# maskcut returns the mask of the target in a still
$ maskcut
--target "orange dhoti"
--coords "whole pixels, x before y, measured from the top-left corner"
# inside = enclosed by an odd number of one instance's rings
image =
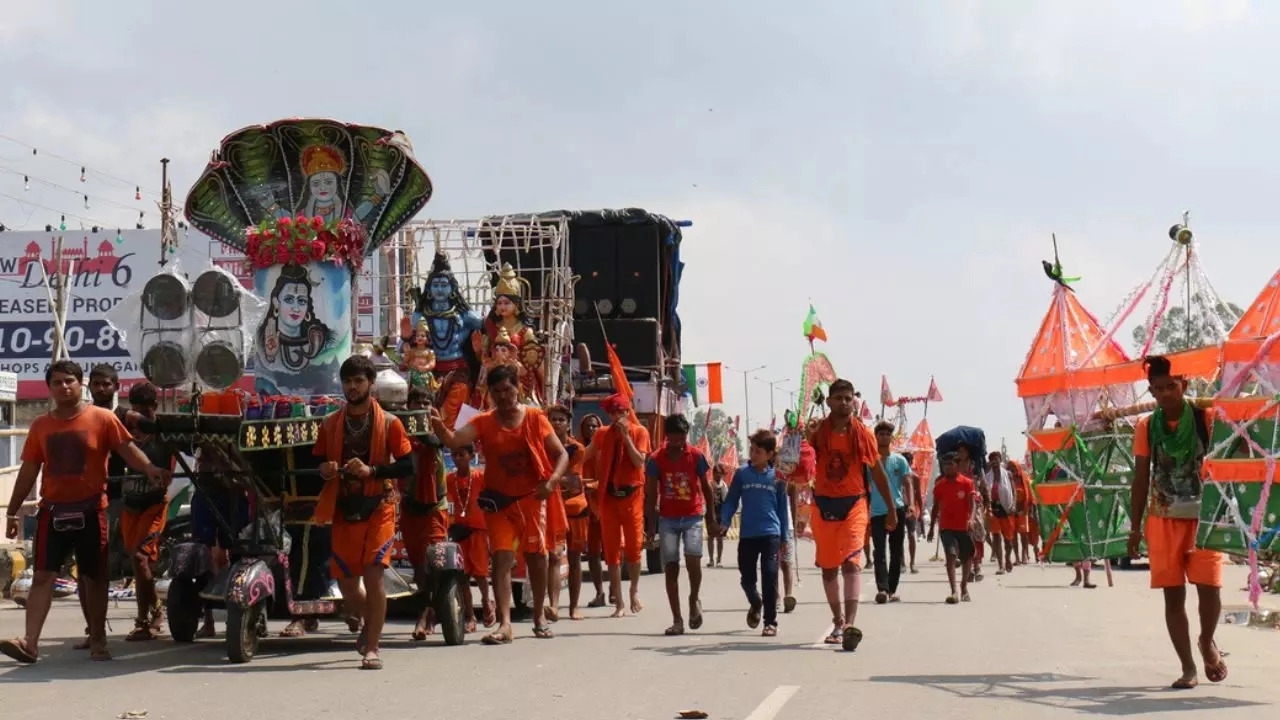
[[[408,511],[402,511],[399,519],[402,542],[408,560],[413,567],[420,568],[425,566],[428,546],[444,541],[447,537],[449,519],[447,507],[434,509],[424,513],[416,513]]]
[[[566,539],[567,551],[574,554],[582,554],[587,552],[590,538],[592,517],[585,494],[580,494],[564,499],[568,530]]]
[[[565,504],[561,494],[558,490],[552,492],[546,501],[547,528],[546,533],[549,552],[556,554],[561,552],[566,543],[569,527]]]
[[[331,543],[332,548],[331,573],[337,579],[360,577],[364,568],[372,566],[390,567],[396,531],[395,506],[391,503],[383,501],[368,519],[356,522],[347,521],[341,516],[335,517],[332,524]]]
[[[525,554],[546,554],[548,546],[546,502],[531,495],[513,502],[505,508],[496,512],[485,512],[485,520],[492,552],[514,552],[518,550]]]
[[[153,562],[158,561],[160,540],[165,528],[169,503],[164,502],[139,511],[135,511],[127,508],[120,514],[121,539],[124,547],[132,556],[143,555]]]
[[[993,537],[997,536],[1011,542],[1015,538],[1017,530],[1017,518],[1011,515],[1001,518],[991,514],[988,518],[988,529]]]
[[[1223,556],[1219,552],[1197,549],[1195,543],[1199,520],[1161,517],[1147,517],[1145,533],[1150,565],[1150,586],[1154,589],[1181,587],[1188,583],[1203,587],[1222,588]]]
[[[620,498],[605,494],[602,502],[601,513],[601,532],[604,560],[609,566],[615,566],[624,561],[631,564],[639,563],[643,555],[644,493],[639,488],[628,497]]]
[[[472,533],[466,538],[458,543],[462,556],[464,573],[474,578],[487,578],[490,574],[490,562],[489,539],[488,533],[482,529],[473,529]]]
[[[810,518],[810,526],[815,546],[817,566],[825,570],[839,569],[845,562],[850,562],[856,567],[861,568],[863,564],[869,518],[869,511],[865,502],[859,501],[854,503],[847,516],[842,520],[828,520],[823,517],[821,512],[813,512]]]

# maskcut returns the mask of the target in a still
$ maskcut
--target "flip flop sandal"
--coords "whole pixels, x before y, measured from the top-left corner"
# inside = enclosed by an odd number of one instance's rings
[[[304,621],[303,627],[306,632],[317,632],[319,629],[319,620],[314,618],[310,618]]]
[[[533,629],[533,634],[536,639],[553,639],[555,635],[551,628],[543,626],[539,627],[535,626]]]
[[[1225,655],[1221,650],[1217,648],[1215,641],[1212,648],[1217,651],[1219,658],[1216,664],[1211,665],[1206,661],[1204,667],[1206,677],[1210,682],[1217,683],[1223,682],[1228,676],[1228,668],[1224,659]],[[1206,645],[1202,642],[1198,642],[1203,656],[1205,653]]]
[[[147,641],[155,639],[148,622],[139,620],[135,622],[135,627],[131,632],[126,635],[125,640],[128,642],[136,642]]]
[[[664,635],[669,636],[678,636],[684,634],[684,626],[680,623],[676,623],[664,630]]]
[[[558,622],[559,618],[558,610],[547,605],[544,609],[544,614],[547,620],[553,623]]]
[[[832,630],[824,640],[824,644],[833,645],[841,644],[842,641],[843,631],[839,626],[832,629]]]
[[[482,644],[491,646],[502,645],[507,645],[512,643],[514,639],[512,635],[500,632],[494,632],[482,638]]]
[[[954,605],[959,603],[959,598],[954,594],[947,596],[946,601],[945,599],[946,604]]]
[[[693,630],[697,630],[701,628],[703,624],[702,604],[701,604],[700,600],[694,603],[690,610],[690,616],[689,627]]]
[[[589,602],[586,606],[588,608],[600,608],[605,607],[606,603],[603,598],[597,597]]]
[[[279,633],[279,637],[284,638],[297,638],[302,637],[306,634],[303,628],[295,624],[291,624]]]
[[[789,596],[784,598],[784,613],[791,613],[795,610],[797,603],[795,597]]]
[[[754,629],[760,626],[761,614],[761,609],[757,607],[751,607],[747,614],[747,624],[749,628]]]
[[[368,652],[367,641],[367,633],[364,627],[362,627],[359,632],[356,643],[356,650],[358,654],[364,655]]]
[[[38,656],[30,652],[26,646],[25,640],[16,637],[15,639],[0,641],[0,653],[24,664],[31,664],[38,661]]]
[[[970,594],[966,592],[962,594],[961,599],[962,602],[970,602],[971,600]]]
[[[369,658],[368,656],[362,659],[360,667],[361,670],[379,670],[383,669],[383,665],[382,660],[378,657]]]
[[[357,617],[347,617],[345,621],[347,625],[349,632],[353,633],[357,633],[361,631],[363,624],[361,619]]]
[[[856,650],[863,638],[863,633],[855,627],[850,626],[843,629],[842,637],[842,649],[848,652],[852,652]]]
[[[772,625],[766,625],[763,629],[762,633],[762,637],[775,637],[778,631],[777,627]]]

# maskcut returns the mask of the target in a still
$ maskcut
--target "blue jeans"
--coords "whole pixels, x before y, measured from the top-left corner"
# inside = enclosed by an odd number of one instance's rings
[[[779,568],[779,556],[782,542],[778,535],[764,537],[740,538],[738,546],[738,561],[741,578],[741,585],[752,608],[759,608],[763,605],[764,624],[776,626]],[[757,589],[757,565],[761,575],[760,579],[763,585],[763,599]]]
[[[704,537],[702,516],[675,517],[659,517],[659,529],[662,565],[679,564],[681,555],[681,545],[683,545],[683,556],[701,558],[703,554]]]

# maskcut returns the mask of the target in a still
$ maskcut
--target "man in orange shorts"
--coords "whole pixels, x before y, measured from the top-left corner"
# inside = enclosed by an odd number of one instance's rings
[[[561,586],[561,565],[564,559],[569,529],[568,515],[566,509],[563,494],[564,486],[558,486],[546,500],[548,546],[545,560],[547,567],[547,591],[548,601],[544,611],[548,622],[557,622],[559,618],[558,611]],[[546,409],[545,413],[563,446],[567,437],[568,424],[571,420],[570,411],[562,406],[556,405]],[[565,429],[561,433],[560,425]]]
[[[400,499],[399,525],[403,546],[414,573],[415,581],[420,591],[432,581],[428,574],[427,560],[429,547],[445,540],[449,523],[448,504],[443,457],[438,445],[416,438],[410,440],[413,450],[414,472],[407,478],[402,479],[399,487]],[[434,616],[431,607],[423,607],[411,636],[414,641],[422,641],[433,632]],[[407,407],[409,411],[423,411],[430,407],[429,396],[425,388],[415,386],[409,389]]]
[[[1151,587],[1163,590],[1167,630],[1182,666],[1182,675],[1171,684],[1174,689],[1189,689],[1198,685],[1198,672],[1192,648],[1186,605],[1186,583],[1196,585],[1199,602],[1200,634],[1197,644],[1205,667],[1205,676],[1213,683],[1224,681],[1229,671],[1213,637],[1221,614],[1222,554],[1195,548],[1201,493],[1201,464],[1211,445],[1208,417],[1185,398],[1186,380],[1172,373],[1169,359],[1151,355],[1144,360],[1150,392],[1158,405],[1153,413],[1139,420],[1134,433],[1135,474],[1131,502],[1132,529],[1128,544],[1129,555],[1137,557],[1142,536],[1143,518],[1147,513],[1145,531],[1150,567]]]
[[[1017,508],[1015,527],[1017,537],[1015,551],[1015,558],[1016,564],[1028,564],[1034,556],[1031,554],[1032,543],[1031,537],[1032,519],[1037,510],[1034,501],[1034,493],[1028,477],[1018,461],[1008,460],[1007,469],[1012,479],[1015,491]]]
[[[142,478],[131,478],[122,483],[123,510],[120,517],[120,524],[123,546],[131,556],[134,574],[138,612],[134,629],[125,637],[126,641],[148,641],[163,633],[164,616],[156,588],[156,581],[152,566],[159,558],[160,539],[164,531],[168,512],[167,487],[154,485]],[[131,387],[128,395],[132,413],[127,415],[136,444],[155,466],[173,470],[174,458],[158,437],[144,435],[136,431],[136,418],[153,420],[158,406],[157,389],[148,382],[139,382]]]
[[[385,412],[371,395],[376,372],[370,359],[354,355],[343,362],[339,371],[347,406],[325,418],[321,424],[313,452],[322,459],[319,469],[325,483],[317,502],[315,522],[322,524],[332,523],[330,572],[338,581],[350,627],[360,632],[356,651],[362,655],[361,669],[377,670],[383,668],[378,647],[386,616],[387,604],[382,573],[390,564],[396,529],[396,480],[413,474],[412,445],[399,419]]]
[[[829,415],[807,434],[816,455],[816,475],[813,492],[816,511],[811,518],[817,565],[822,571],[824,591],[832,613],[833,629],[825,640],[826,644],[841,644],[844,650],[853,652],[861,641],[862,633],[855,627],[861,584],[861,572],[869,520],[869,509],[867,479],[869,477],[883,497],[890,497],[889,483],[878,454],[876,439],[864,425],[853,417],[856,390],[848,380],[838,379],[830,386],[828,397]],[[892,532],[899,521],[895,507],[888,507],[884,526]],[[841,577],[843,577],[843,606],[841,600]]]
[[[486,459],[485,486],[478,499],[484,512],[494,560],[494,582],[497,601],[498,629],[482,640],[487,645],[509,644],[514,638],[511,625],[512,575],[517,548],[524,554],[533,600],[534,636],[542,640],[555,637],[545,619],[547,531],[546,500],[559,484],[568,467],[568,456],[546,417],[539,409],[521,405],[518,400],[518,369],[511,365],[497,365],[488,371],[488,388],[495,409],[480,414],[455,433],[444,424],[437,412],[432,412],[433,428],[444,444],[454,450],[478,441]]]
[[[547,409],[549,421],[564,446],[569,457],[569,467],[564,483],[558,488],[565,513],[566,531],[564,540],[568,565],[568,587],[570,619],[581,620],[582,615],[579,607],[582,581],[581,556],[587,551],[590,532],[590,510],[586,493],[583,486],[583,479],[586,448],[569,434],[569,428],[572,418],[570,410],[560,404]],[[549,555],[549,575],[552,579],[549,586],[552,607],[558,606],[560,557]]]
[[[1017,521],[1018,509],[1013,478],[1005,464],[1002,454],[998,450],[988,454],[987,486],[990,490],[991,501],[988,506],[987,523],[990,533],[992,548],[992,558],[997,564],[996,576],[1012,571],[1014,549],[1017,538]]]
[[[479,503],[479,495],[484,489],[484,479],[482,470],[472,468],[475,452],[474,446],[466,445],[453,450],[451,454],[457,470],[449,474],[446,479],[448,498],[451,509],[450,537],[459,544],[462,552],[464,572],[477,584],[483,609],[483,623],[486,628],[496,624],[495,606],[489,595],[490,555],[489,540],[485,519]],[[474,606],[469,583],[463,585],[464,611],[467,632],[474,632],[476,628]]]
[[[597,486],[595,479],[594,464],[584,457],[582,468],[582,483],[589,510],[587,535],[585,550],[590,578],[595,591],[593,598],[586,605],[590,608],[605,607],[606,601],[603,586],[603,570],[602,565],[603,549],[598,502],[595,501]],[[596,414],[587,414],[580,421],[577,439],[584,449],[588,448],[601,425],[601,419]]]
[[[621,394],[614,394],[601,402],[601,407],[614,422],[597,434],[587,454],[595,461],[599,485],[597,496],[601,509],[601,525],[605,560],[609,568],[610,594],[614,601],[615,610],[611,617],[622,617],[627,613],[621,592],[622,562],[627,562],[630,585],[630,611],[637,614],[644,608],[640,601],[638,586],[645,544],[644,531],[644,515],[645,463],[651,450],[649,433],[632,415],[630,401]]]

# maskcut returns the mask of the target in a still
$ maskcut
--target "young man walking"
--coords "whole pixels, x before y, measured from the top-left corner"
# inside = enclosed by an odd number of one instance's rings
[[[1189,689],[1198,686],[1198,675],[1186,609],[1187,582],[1197,587],[1200,632],[1196,645],[1204,662],[1205,676],[1214,683],[1227,679],[1228,667],[1213,638],[1221,614],[1222,554],[1195,548],[1201,493],[1201,465],[1211,445],[1207,414],[1185,399],[1186,379],[1172,373],[1169,359],[1157,355],[1145,358],[1149,390],[1158,405],[1153,413],[1139,420],[1134,433],[1135,476],[1132,491],[1129,555],[1137,556],[1146,515],[1145,534],[1150,562],[1151,587],[1163,591],[1166,628],[1182,667],[1182,674],[1172,684],[1173,689]]]
[[[833,629],[825,640],[826,644],[840,644],[846,652],[856,650],[863,634],[855,625],[861,585],[861,575],[869,518],[867,497],[868,485],[872,484],[886,497],[890,496],[888,479],[881,464],[874,435],[853,414],[856,397],[853,385],[848,380],[839,379],[830,385],[827,402],[831,413],[812,428],[807,439],[814,449],[816,457],[816,476],[814,484],[814,500],[817,511],[811,520],[817,564],[822,570],[824,592],[832,613]],[[890,530],[897,527],[899,519],[895,508],[888,508],[884,526]]]
[[[497,622],[495,606],[489,595],[490,559],[489,539],[484,514],[479,503],[479,495],[484,491],[484,479],[482,470],[471,467],[476,453],[473,445],[465,445],[454,449],[451,454],[457,469],[446,476],[447,494],[451,510],[449,536],[460,546],[465,574],[476,584],[481,602],[483,627],[490,628]],[[476,631],[474,603],[469,582],[462,585],[467,633]]]
[[[904,522],[906,526],[907,552],[909,574],[917,574],[916,562],[917,536],[923,533],[923,510],[925,506],[921,480],[912,469],[907,476],[907,482],[904,491],[911,499],[911,505],[910,510]],[[900,454],[907,463],[908,468],[914,468],[913,455],[910,451],[905,451]]]
[[[738,561],[742,587],[749,603],[747,626],[753,629],[759,626],[763,612],[764,627],[761,636],[774,637],[777,633],[779,558],[793,541],[790,516],[790,501],[785,480],[778,477],[774,468],[777,446],[777,437],[770,430],[759,430],[750,437],[749,463],[737,469],[721,512],[721,533],[725,532],[741,504],[742,512],[739,528]],[[758,578],[763,587],[763,594],[758,587]]]
[[[889,482],[889,496],[882,495],[877,487],[871,487],[871,533],[877,592],[875,599],[877,604],[901,601],[897,593],[902,571],[905,535],[909,523],[905,520],[913,516],[913,509],[909,491],[910,466],[902,456],[890,450],[895,427],[891,422],[881,421],[875,427],[874,431],[879,458]],[[897,516],[904,520],[891,530],[885,525],[890,506],[895,508]]]
[[[989,511],[987,517],[987,525],[990,530],[992,557],[997,566],[996,576],[1012,572],[1014,547],[1017,537],[1017,517],[1016,490],[1002,454],[996,450],[988,454],[987,486],[990,493]]]
[[[638,587],[644,550],[644,467],[651,450],[649,432],[632,415],[630,401],[619,393],[602,401],[601,408],[611,417],[612,423],[597,433],[588,451],[588,463],[593,461],[599,484],[597,495],[601,509],[602,541],[606,563],[609,567],[610,595],[614,598],[615,610],[611,617],[622,617],[628,612],[621,593],[622,563],[626,563],[630,581],[630,611],[634,614],[642,610]]]
[[[165,529],[169,506],[166,487],[155,487],[147,478],[134,478],[123,482],[121,496],[124,509],[120,517],[120,532],[124,546],[131,555],[138,611],[134,629],[125,637],[128,642],[150,640],[162,634],[164,629],[164,612],[158,596],[153,566],[159,559],[160,541]],[[146,381],[132,385],[129,391],[130,412],[126,416],[132,432],[138,418],[153,420],[158,407],[158,395],[155,387]],[[153,465],[172,471],[174,460],[166,445],[157,437],[135,434],[135,443]]]
[[[135,446],[126,428],[111,411],[82,402],[84,373],[78,362],[54,361],[46,372],[46,383],[55,408],[32,421],[21,455],[22,462],[8,506],[5,537],[16,538],[19,530],[18,510],[42,475],[33,560],[34,578],[26,608],[25,636],[0,642],[0,653],[26,664],[39,660],[39,639],[52,604],[54,583],[66,559],[74,554],[80,583],[85,585],[85,608],[88,613],[90,659],[111,660],[107,647],[106,622],[108,601],[106,496],[105,488],[109,455],[114,452],[124,459],[129,468],[148,477],[148,487],[167,488],[173,474],[156,466]]]
[[[941,456],[941,475],[934,481],[933,502],[927,541],[932,543],[936,527],[941,527],[941,541],[946,557],[946,570],[950,591],[946,599],[947,604],[970,601],[968,590],[970,560],[974,552],[973,525],[981,522],[976,515],[978,507],[978,495],[972,479],[960,473],[957,454],[953,452]],[[959,596],[957,596],[957,574],[959,574]]]
[[[646,497],[652,500],[650,537],[659,537],[666,584],[666,591],[674,623],[664,631],[667,636],[682,635],[685,629],[679,593],[679,574],[682,549],[690,585],[689,602],[689,629],[697,630],[702,626],[703,617],[700,599],[704,530],[713,536],[720,534],[715,518],[710,515],[712,489],[709,478],[710,464],[702,452],[688,444],[689,423],[682,414],[673,414],[664,420],[665,443],[648,458],[646,465]]]

